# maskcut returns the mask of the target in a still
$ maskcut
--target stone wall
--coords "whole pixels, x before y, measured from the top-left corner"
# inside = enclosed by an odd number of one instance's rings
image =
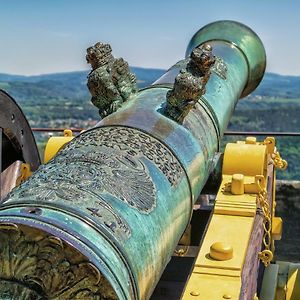
[[[276,260],[283,260],[293,262],[300,262],[300,181],[290,181],[278,180],[276,186],[276,192],[277,190],[276,199],[277,204],[276,209],[276,215],[281,217],[283,220],[283,230],[282,239],[275,244],[276,248],[275,252]]]

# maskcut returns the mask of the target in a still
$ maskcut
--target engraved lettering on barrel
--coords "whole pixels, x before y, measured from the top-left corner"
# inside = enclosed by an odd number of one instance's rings
[[[94,208],[90,207],[87,207],[87,210],[90,211],[92,216],[102,217],[103,216],[99,213],[99,209]]]
[[[102,199],[99,202],[99,200],[95,202],[93,207],[86,207],[86,209],[90,214],[91,216],[96,217],[98,221],[102,224],[116,236],[122,237],[124,239],[128,238],[131,234],[131,230],[129,226],[125,220],[114,210],[115,209]],[[96,206],[98,207],[100,208],[96,208]]]

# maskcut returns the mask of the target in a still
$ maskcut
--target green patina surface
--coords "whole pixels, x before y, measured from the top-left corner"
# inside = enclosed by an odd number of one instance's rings
[[[120,299],[148,299],[159,279],[190,219],[193,204],[197,199],[212,169],[214,156],[218,150],[221,137],[228,123],[237,100],[248,85],[254,87],[258,80],[263,74],[263,68],[256,68],[264,63],[261,59],[264,55],[263,48],[256,48],[260,42],[254,34],[246,39],[238,40],[237,36],[245,33],[246,27],[233,23],[232,39],[233,46],[219,39],[214,23],[205,29],[203,41],[210,39],[217,58],[217,65],[207,83],[205,95],[196,102],[181,124],[165,115],[166,97],[172,86],[177,72],[157,82],[166,86],[156,85],[131,95],[118,111],[104,118],[96,127],[81,134],[70,143],[48,164],[41,167],[30,179],[10,194],[0,209],[0,223],[4,226],[26,226],[40,232],[42,236],[52,236],[57,245],[71,245],[70,251],[83,259],[82,263],[90,263],[88,270],[93,275],[90,282],[85,283],[86,299],[114,299],[115,295]],[[56,287],[49,291],[41,285],[35,290],[37,294],[47,293],[47,299],[55,299]],[[13,272],[8,279],[1,270],[0,279],[15,281],[25,285],[24,277],[18,277]],[[203,40],[198,35],[192,40],[190,48],[198,45]],[[74,293],[58,299],[71,299],[79,291],[75,289]],[[55,261],[48,269],[52,270],[58,266],[59,256]],[[80,282],[80,272],[71,277]],[[29,249],[25,256],[30,257],[33,250]],[[97,276],[103,276],[107,281],[97,280]],[[2,261],[7,264],[2,252]],[[30,231],[25,236],[26,240],[30,235]],[[0,243],[4,239],[0,234]],[[212,35],[206,34],[210,29]],[[223,27],[228,29],[227,23]]]

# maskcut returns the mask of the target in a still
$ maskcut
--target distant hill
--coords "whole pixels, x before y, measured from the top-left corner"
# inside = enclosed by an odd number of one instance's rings
[[[12,75],[0,73],[0,88],[4,89],[19,101],[24,101],[28,99],[42,100],[45,99],[71,99],[75,100],[89,98],[89,93],[86,86],[88,71],[77,71],[79,72],[58,73],[33,76],[28,76]],[[149,69],[134,67],[130,69],[137,76],[139,88],[142,88],[151,84],[165,72],[165,70],[159,69]]]
[[[300,98],[300,76],[288,76],[271,73],[266,73],[261,83],[257,89],[253,93],[253,95],[256,95],[272,97],[295,98]]]
[[[84,71],[66,72],[60,73],[56,73],[37,75],[30,76],[16,75],[0,73],[0,82],[4,81],[5,82],[17,82],[15,81],[21,82],[34,83],[47,80],[54,81],[61,81],[59,80],[70,82],[82,82],[82,81],[86,82],[86,79],[89,72],[88,69]],[[164,69],[145,68],[137,67],[130,67],[131,71],[136,74],[137,78],[143,81],[149,81],[154,80],[161,76],[165,71]]]
[[[74,127],[87,128],[94,125],[99,119],[98,110],[89,102],[90,96],[86,86],[88,71],[50,74],[35,76],[24,76],[4,74],[0,74],[0,87],[12,95],[22,108],[32,127]],[[266,73],[259,87],[250,95],[238,102],[236,109],[229,125],[229,129],[243,131],[300,131],[300,76],[286,76],[270,73]],[[278,172],[279,178],[294,179],[300,179],[300,138],[278,138],[279,149],[283,149],[281,154],[291,162],[287,172]],[[137,76],[139,89],[149,85],[162,75],[166,71],[159,69],[148,69],[134,67],[130,68]],[[41,146],[45,141],[39,135],[38,142]],[[233,137],[234,141],[239,137]]]
[[[79,99],[88,98],[89,94],[86,85],[88,71],[77,71],[79,72],[58,73],[33,76],[28,76],[12,75],[0,73],[0,87],[10,93],[19,101],[23,101],[29,98],[39,100],[52,98],[55,99],[59,98],[64,99]],[[253,92],[251,96],[256,96],[282,98],[288,98],[292,99],[296,98],[300,98],[300,76],[286,76],[270,73],[266,73],[259,87]],[[137,75],[139,88],[142,88],[151,84],[165,72],[165,70],[159,69],[151,69],[135,67],[131,67],[132,72]]]

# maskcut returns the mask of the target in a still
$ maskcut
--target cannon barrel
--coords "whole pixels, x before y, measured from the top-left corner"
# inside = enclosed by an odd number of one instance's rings
[[[195,48],[209,43],[212,47],[215,61],[205,88],[205,92],[182,120],[176,120],[168,114],[166,100],[181,69],[187,68],[188,58],[178,63],[152,85],[134,94],[120,109],[101,120],[96,127],[82,133],[65,146],[49,163],[40,167],[30,179],[11,192],[0,209],[0,298],[6,295],[7,299],[18,299],[19,294],[28,299],[148,299],[152,292],[190,220],[194,204],[214,166],[214,157],[219,148],[220,140],[233,112],[236,103],[239,98],[248,94],[255,88],[263,76],[265,67],[265,53],[262,43],[253,31],[241,24],[229,20],[210,24],[199,30],[192,39],[187,50],[187,57]]]

